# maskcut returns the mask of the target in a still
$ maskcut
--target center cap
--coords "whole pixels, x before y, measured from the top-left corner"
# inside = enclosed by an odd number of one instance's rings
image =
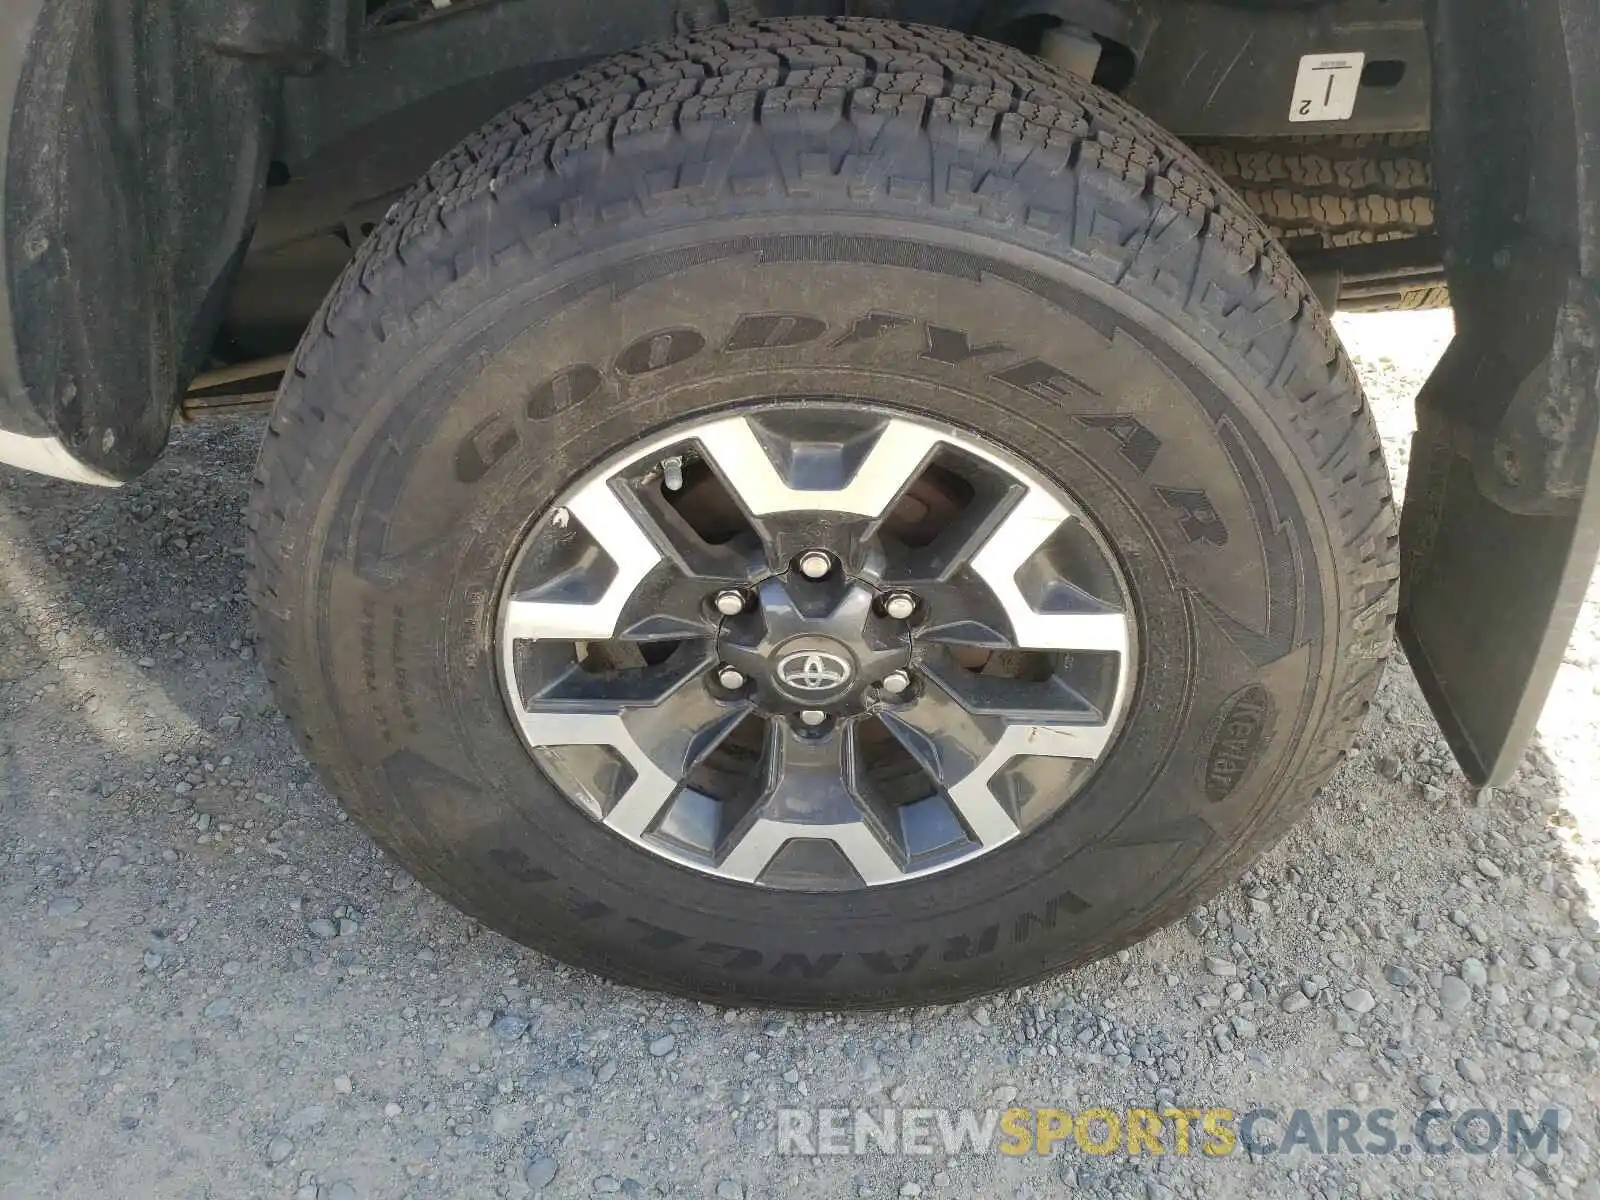
[[[855,677],[855,667],[844,647],[830,641],[811,639],[811,644],[795,649],[792,642],[776,659],[775,672],[779,685],[796,696],[822,699],[849,687]]]
[[[759,584],[753,604],[722,622],[717,645],[717,658],[748,681],[747,696],[768,715],[822,711],[837,715],[861,712],[876,694],[872,689],[891,673],[910,667],[912,650],[907,622],[890,619],[876,610],[876,592],[849,577],[814,582],[797,576],[793,579],[771,576]]]

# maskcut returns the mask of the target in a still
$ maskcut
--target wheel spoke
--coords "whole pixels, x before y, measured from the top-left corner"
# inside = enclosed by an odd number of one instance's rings
[[[643,835],[680,788],[683,776],[712,752],[750,711],[746,702],[725,702],[711,695],[695,675],[686,675],[671,692],[648,704],[611,704],[608,709],[591,700],[580,707],[571,700],[536,701],[519,710],[519,724],[526,740],[535,747],[601,745],[616,751],[634,773],[634,780],[605,816],[605,824],[633,838]]]
[[[945,794],[978,841],[986,846],[1006,841],[1018,832],[1016,824],[987,786],[988,778],[999,768],[987,766],[1008,726],[1002,718],[975,715],[941,688],[929,687],[915,703],[903,709],[887,709],[879,712],[879,719]],[[968,780],[981,779],[976,787],[968,787]]]
[[[884,581],[923,592],[950,585],[1027,493],[1028,486],[998,464],[950,445],[941,445],[889,514],[872,528],[885,557]]]
[[[881,710],[877,716],[912,757],[944,791],[978,841],[988,847],[1008,840],[1020,832],[1014,819],[990,788],[991,779],[1014,757],[1026,755],[1060,758],[1098,759],[1109,738],[1110,728],[1089,709],[1084,712],[1085,721],[1064,720],[1061,714],[1038,713],[1038,720],[974,712],[949,685],[930,675],[934,682],[911,706]]]
[[[1066,521],[1077,519],[1073,513],[1043,489],[1035,488],[1012,510],[972,560],[972,568],[992,590],[1010,619],[1015,645],[1023,649],[1114,652],[1126,657],[1129,647],[1129,624],[1127,614],[1116,611],[1040,612],[1025,599],[1017,578],[1024,565]]]
[[[610,664],[610,669],[597,669],[574,661],[526,700],[528,709],[534,712],[584,712],[605,715],[637,707],[661,704],[712,664],[711,643],[705,640],[684,640],[666,660],[649,664],[636,646],[612,645],[619,650],[632,650],[639,664]],[[551,657],[560,657],[562,650],[550,646]]]
[[[968,777],[990,754],[1008,725],[1004,718],[975,714],[941,687],[929,686],[915,702],[902,708],[881,710],[877,716],[937,784],[947,789]]]
[[[1030,612],[1018,640],[1018,648],[1069,651],[1096,651],[1126,654],[1128,646],[1128,619],[1125,614],[1113,612],[1064,613],[1046,614]]]
[[[634,773],[633,781],[604,817],[606,824],[626,835],[636,837],[645,831],[678,789],[678,780],[659,769],[635,742],[619,713],[525,712],[519,722],[526,740],[535,747],[588,746],[606,746],[620,754]]]
[[[719,588],[739,582],[697,578],[682,574],[676,564],[664,559],[639,585],[634,594],[626,600],[616,619],[616,638],[627,641],[642,642],[713,638],[717,633],[718,620],[707,601]]]
[[[505,608],[503,636],[507,639],[602,640],[614,637],[621,612],[639,585],[661,559],[661,553],[604,478],[594,480],[577,493],[565,509],[569,519],[577,520],[609,557],[616,571],[599,600],[587,602],[570,602],[509,598]]]
[[[690,481],[675,493],[667,493],[654,470],[627,480],[620,495],[644,533],[653,540],[664,559],[656,574],[668,571],[702,589],[745,584],[757,576],[763,564],[751,543],[757,531],[749,527],[749,519],[732,496],[727,495],[708,468],[702,475],[690,467]],[[738,528],[728,528],[730,520],[746,527],[747,539]]]
[[[623,723],[637,746],[664,772],[676,778],[685,776],[717,747],[750,710],[748,703],[722,701],[697,683],[690,683],[656,705],[630,709],[623,713]]]
[[[915,631],[918,644],[973,646],[994,650],[1014,648],[1011,613],[999,602],[992,589],[969,570],[965,570],[949,581],[912,582],[909,586],[919,598],[925,618]]]
[[[793,838],[831,841],[866,884],[883,883],[899,877],[905,872],[880,829],[881,822],[861,796],[857,784],[856,728],[850,722],[824,736],[803,737],[784,721],[770,722],[767,745],[767,789],[748,817],[730,837],[731,845],[718,867],[725,876],[755,882]]]
[[[940,433],[928,427],[897,419],[883,421],[876,439],[845,480],[838,473],[819,467],[803,446],[790,446],[782,472],[750,420],[733,416],[703,427],[696,435],[709,459],[746,510],[756,518],[787,512],[817,511],[875,518],[887,511],[941,440]]]

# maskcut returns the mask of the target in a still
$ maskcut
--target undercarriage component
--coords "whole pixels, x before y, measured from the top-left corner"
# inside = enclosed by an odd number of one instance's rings
[[[1092,81],[1102,57],[1103,48],[1091,32],[1075,26],[1061,25],[1047,30],[1042,34],[1038,53],[1041,58],[1057,68]]]
[[[204,371],[193,379],[180,402],[178,415],[185,421],[253,413],[263,415],[270,411],[284,373],[291,365],[292,355],[283,354]]]
[[[1274,137],[1309,131],[1337,133],[1410,132],[1429,127],[1430,65],[1427,32],[1417,7],[1383,0],[1346,0],[1314,5],[1283,5],[1182,2],[1138,6],[1144,36],[1136,51],[1141,65],[1122,95],[1185,138]],[[1339,52],[1362,55],[1352,110],[1346,119],[1302,124],[1290,107],[1303,57]]]
[[[1306,275],[1328,310],[1366,312],[1443,307],[1449,304],[1441,241],[1434,235],[1306,251],[1295,255],[1295,262]]]

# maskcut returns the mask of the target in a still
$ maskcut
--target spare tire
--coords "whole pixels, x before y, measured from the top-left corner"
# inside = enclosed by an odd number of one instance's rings
[[[1005,48],[930,29],[862,20],[783,20],[715,31],[610,60],[521,104],[442,161],[371,237],[301,346],[274,413],[251,505],[253,582],[266,668],[309,756],[350,811],[419,879],[506,935],[629,983],[718,1000],[828,1007],[946,1000],[1016,984],[1124,947],[1213,894],[1286,828],[1334,767],[1364,713],[1389,645],[1396,570],[1393,508],[1379,443],[1354,372],[1302,279],[1256,220],[1191,154],[1113,98]]]
[[[1436,231],[1429,134],[1413,133],[1321,135],[1201,143],[1195,149],[1264,221],[1271,232],[1300,260],[1330,268],[1346,262],[1347,285],[1341,292],[1340,307],[1360,311],[1389,311],[1448,307],[1450,303]],[[1385,254],[1342,251],[1385,244]]]

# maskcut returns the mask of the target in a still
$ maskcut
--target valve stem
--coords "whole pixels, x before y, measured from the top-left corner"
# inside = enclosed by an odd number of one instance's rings
[[[682,457],[674,456],[663,460],[660,465],[664,479],[664,485],[667,491],[676,492],[682,490],[684,484],[683,471],[684,464]]]

